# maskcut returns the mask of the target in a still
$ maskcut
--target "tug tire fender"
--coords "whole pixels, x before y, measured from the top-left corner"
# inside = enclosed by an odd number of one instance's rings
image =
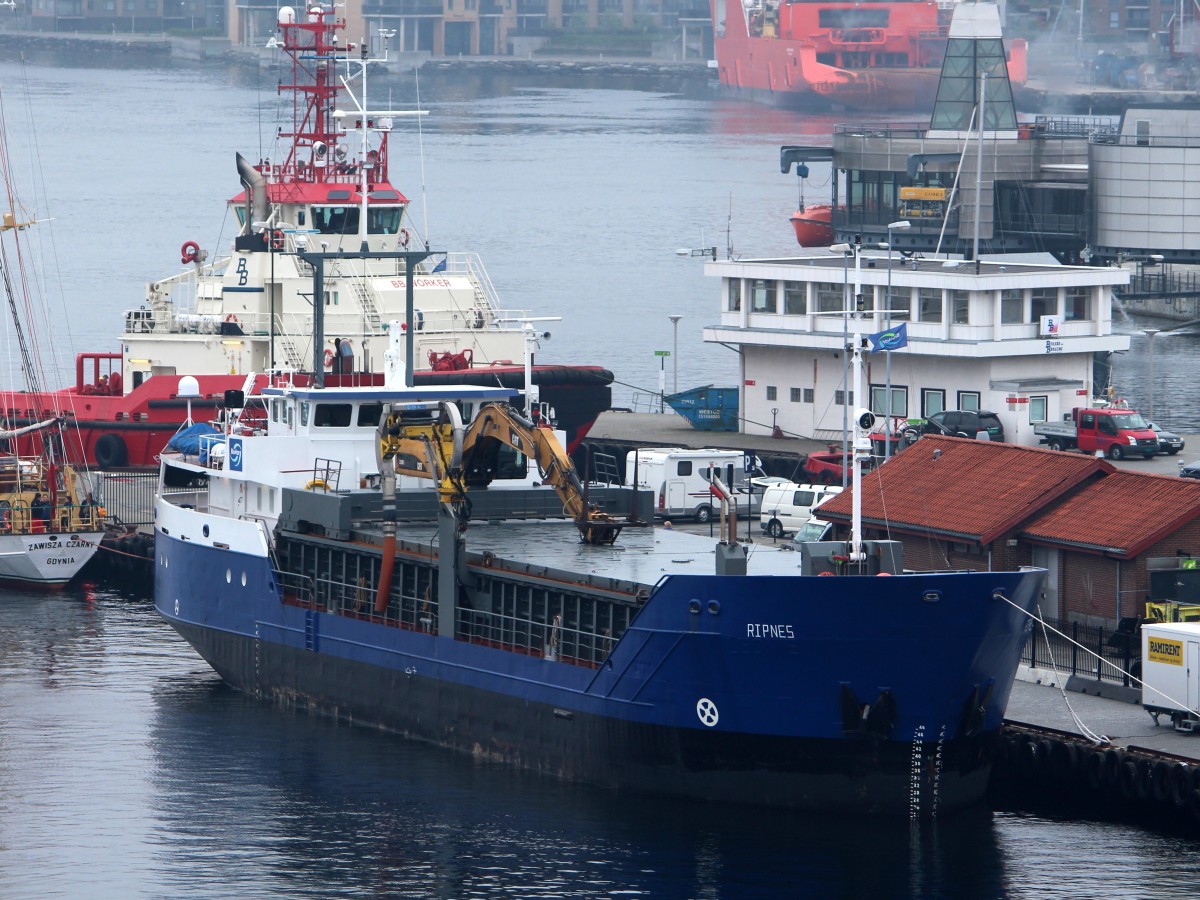
[[[113,433],[106,433],[98,437],[94,446],[94,455],[97,465],[102,468],[119,468],[128,464],[128,449],[122,437]]]

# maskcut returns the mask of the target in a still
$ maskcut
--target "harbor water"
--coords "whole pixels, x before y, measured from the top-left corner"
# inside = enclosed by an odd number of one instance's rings
[[[86,584],[57,596],[0,592],[0,897],[649,897],[1040,898],[1193,896],[1200,851],[1186,836],[988,809],[919,825],[687,804],[557,783],[297,711],[285,711],[231,691],[156,615],[148,598],[128,587]],[[655,91],[437,82],[376,79],[392,108],[427,107],[420,134],[406,119],[393,139],[393,180],[409,195],[434,248],[477,250],[507,306],[563,320],[549,324],[544,359],[603,364],[618,377],[617,394],[673,385],[677,361],[679,384],[734,383],[738,367],[730,350],[701,344],[700,330],[717,319],[716,283],[676,249],[712,246],[750,256],[786,253],[795,245],[787,219],[798,199],[795,177],[778,173],[779,145],[820,140],[835,120]],[[0,87],[14,168],[38,187],[37,218],[51,219],[40,268],[53,317],[40,337],[47,382],[62,382],[79,350],[114,350],[122,311],[141,303],[143,282],[179,271],[179,244],[192,239],[216,253],[233,239],[221,202],[238,191],[233,153],[268,158],[277,116],[276,73],[203,68],[123,69],[0,61]],[[1197,370],[1194,338],[1162,334],[1154,338],[1154,407],[1176,431],[1200,432],[1200,413],[1188,400]],[[1150,402],[1150,339],[1138,333],[1129,352],[1114,358],[1114,378],[1131,405]],[[654,356],[675,346],[671,314],[681,314],[676,358]],[[1135,333],[1145,324],[1121,319],[1118,326]]]

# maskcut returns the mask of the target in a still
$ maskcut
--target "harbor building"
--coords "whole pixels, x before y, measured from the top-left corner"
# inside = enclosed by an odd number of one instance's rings
[[[1129,282],[1130,272],[1118,267],[1062,266],[1048,257],[1043,264],[997,259],[975,261],[911,258],[860,243],[806,251],[794,258],[721,260],[706,263],[706,274],[721,278],[720,322],[704,329],[704,340],[737,350],[744,432],[769,435],[777,428],[790,436],[840,442],[849,415],[859,406],[901,420],[924,418],[945,410],[987,410],[999,414],[1008,443],[1035,445],[1034,424],[1058,420],[1105,389],[1094,373],[1094,355],[1128,350],[1130,337],[1112,332],[1112,292]],[[908,342],[904,348],[867,354],[863,388],[870,396],[854,397],[847,381],[847,350],[854,337],[901,331]]]

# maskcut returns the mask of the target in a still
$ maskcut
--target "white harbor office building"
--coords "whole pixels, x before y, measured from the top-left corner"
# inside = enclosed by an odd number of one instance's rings
[[[847,412],[862,406],[903,419],[925,418],[943,410],[991,410],[1000,416],[1008,443],[1037,445],[1032,425],[1063,418],[1101,392],[1094,375],[1094,355],[1128,350],[1130,337],[1112,332],[1112,288],[1129,283],[1128,270],[1021,262],[1000,258],[979,261],[907,258],[863,246],[857,250],[804,250],[795,258],[722,260],[706,263],[706,274],[722,278],[720,323],[704,328],[704,340],[728,346],[739,354],[742,428],[746,434],[771,434],[776,427],[788,436],[840,442]],[[870,397],[852,398],[846,348],[856,330],[864,336],[905,325],[908,346],[891,352],[890,380],[885,352],[865,353],[863,385]],[[857,305],[863,311],[856,320],[845,314]]]

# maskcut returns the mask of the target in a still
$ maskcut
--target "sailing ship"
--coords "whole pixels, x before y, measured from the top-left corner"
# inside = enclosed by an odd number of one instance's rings
[[[423,110],[376,110],[367,105],[367,67],[340,34],[346,22],[327,11],[283,7],[278,49],[291,63],[291,75],[278,89],[292,98],[293,122],[279,129],[280,144],[268,159],[235,158],[241,190],[227,202],[238,229],[231,254],[215,260],[197,241],[185,240],[180,249],[181,272],[149,284],[143,304],[125,312],[120,352],[87,352],[76,357],[75,383],[59,391],[30,396],[26,407],[64,409],[72,421],[67,450],[72,459],[109,467],[149,465],[185,419],[188,401],[199,419],[216,413],[226,390],[243,388],[247,373],[296,372],[296,383],[379,383],[387,321],[408,318],[406,303],[413,304],[416,335],[410,362],[418,383],[523,386],[528,376],[539,389],[540,415],[555,421],[575,449],[599,414],[610,407],[612,372],[598,365],[533,363],[528,373],[523,362],[528,344],[544,334],[531,311],[504,307],[477,253],[447,251],[410,268],[394,254],[427,247],[409,210],[409,199],[389,180],[390,138],[399,121],[425,115]],[[319,305],[312,302],[312,264],[304,254],[319,250],[371,252],[326,268]],[[199,395],[188,400],[179,395],[179,379],[191,375],[199,380]],[[322,341],[314,341],[317,316],[323,316]]]
[[[60,409],[36,410],[28,407],[28,394],[0,396],[0,583],[39,588],[61,588],[77,575],[97,551],[104,533],[101,513],[74,467],[65,461],[65,418]],[[25,268],[29,250],[21,248],[22,232],[36,224],[35,220],[17,217],[18,204],[4,130],[0,127],[0,166],[9,210],[0,222],[0,275],[15,348],[26,383],[36,391],[40,376],[33,347],[33,303],[31,283]],[[24,453],[13,452],[18,442],[30,448]],[[41,419],[14,426],[13,419]]]
[[[923,109],[935,90],[946,49],[953,4],[911,0],[818,0],[814,2],[781,2],[777,0],[712,0],[715,52],[720,84],[737,94],[784,105],[808,108],[833,108],[875,112]],[[1009,80],[1015,85],[1025,84],[1027,48],[1024,40],[1007,41]]]

